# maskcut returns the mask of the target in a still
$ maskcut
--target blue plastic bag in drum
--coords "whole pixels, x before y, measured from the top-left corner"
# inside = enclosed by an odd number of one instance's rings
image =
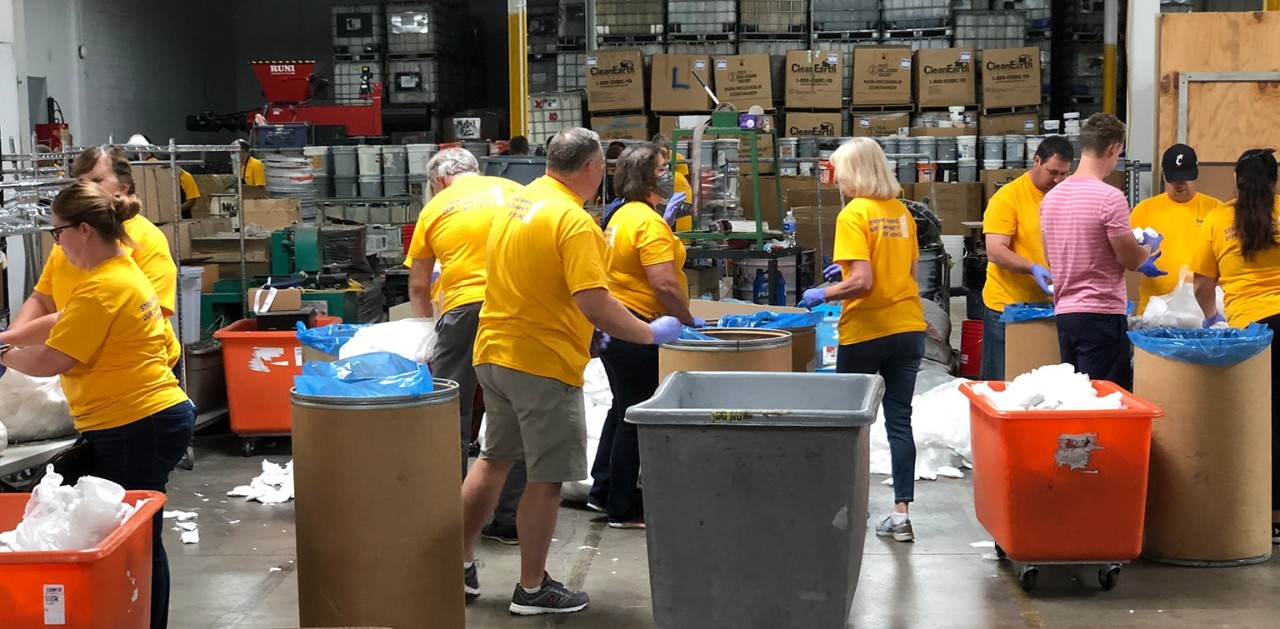
[[[764,311],[748,315],[725,315],[720,319],[719,327],[730,328],[787,329],[810,327],[816,326],[822,322],[825,316],[824,312],[786,313],[776,313],[768,311]]]
[[[334,324],[308,329],[302,322],[298,322],[297,335],[300,343],[305,346],[329,354],[338,355],[340,348],[354,336],[359,329],[367,326],[367,324]]]
[[[299,394],[326,397],[415,397],[433,392],[433,379],[428,368],[396,354],[388,352],[374,352],[332,362],[309,362],[303,365],[303,374],[295,377],[295,389]]]
[[[1128,336],[1134,345],[1146,351],[1163,357],[1188,363],[1223,367],[1238,364],[1256,356],[1270,345],[1274,334],[1267,326],[1255,323],[1243,329],[1228,328],[1195,329],[1163,328],[1129,331]]]
[[[1053,318],[1055,314],[1054,305],[1048,301],[1039,303],[1020,303],[1007,305],[1000,317],[1000,321],[1004,323],[1022,322],[1042,319]]]

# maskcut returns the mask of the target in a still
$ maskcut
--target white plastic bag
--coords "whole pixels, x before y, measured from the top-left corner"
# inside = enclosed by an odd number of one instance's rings
[[[74,486],[62,486],[63,478],[49,467],[46,475],[35,489],[28,503],[22,520],[15,530],[3,537],[13,551],[42,551],[81,550],[95,547],[122,524],[136,511],[136,507],[124,503],[125,489],[114,482],[91,476],[82,477]]]
[[[413,318],[373,325],[360,329],[339,351],[339,357],[343,359],[375,352],[391,352],[419,363],[426,363],[431,356],[435,343],[435,319]]]
[[[7,429],[8,440],[17,443],[53,439],[75,435],[74,424],[58,377],[35,378],[10,369],[0,379],[0,420]]]
[[[1185,266],[1179,274],[1179,283],[1173,291],[1165,295],[1150,297],[1137,328],[1164,327],[1185,328],[1200,328],[1204,320],[1204,314],[1196,298],[1194,288],[1194,276]],[[1220,286],[1215,291],[1218,311],[1224,313],[1224,295]]]

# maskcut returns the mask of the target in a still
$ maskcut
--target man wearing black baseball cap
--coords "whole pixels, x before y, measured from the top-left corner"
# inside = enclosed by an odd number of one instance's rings
[[[1221,203],[1218,199],[1196,192],[1195,185],[1199,173],[1197,155],[1192,148],[1184,144],[1175,144],[1166,150],[1162,159],[1162,170],[1165,192],[1141,202],[1133,211],[1130,220],[1134,228],[1151,228],[1165,237],[1161,249],[1163,254],[1155,263],[1158,268],[1169,274],[1158,277],[1143,277],[1140,284],[1140,300],[1137,313],[1142,314],[1150,297],[1168,294],[1177,288],[1182,268],[1190,263],[1194,252],[1201,239],[1200,226],[1206,214]]]

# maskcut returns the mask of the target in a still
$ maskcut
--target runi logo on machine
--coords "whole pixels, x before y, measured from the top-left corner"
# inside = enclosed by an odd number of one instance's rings
[[[296,72],[294,64],[270,64],[269,68],[270,74],[293,74]]]

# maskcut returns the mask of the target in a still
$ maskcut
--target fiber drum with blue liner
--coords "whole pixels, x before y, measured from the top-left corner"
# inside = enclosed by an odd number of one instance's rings
[[[637,425],[644,476],[647,537],[654,620],[658,628],[721,627],[774,629],[780,627],[843,627],[847,624],[860,572],[866,528],[869,482],[869,426],[874,423],[884,390],[883,379],[875,375],[723,372],[683,372],[670,375],[651,399],[629,409],[625,420]]]

